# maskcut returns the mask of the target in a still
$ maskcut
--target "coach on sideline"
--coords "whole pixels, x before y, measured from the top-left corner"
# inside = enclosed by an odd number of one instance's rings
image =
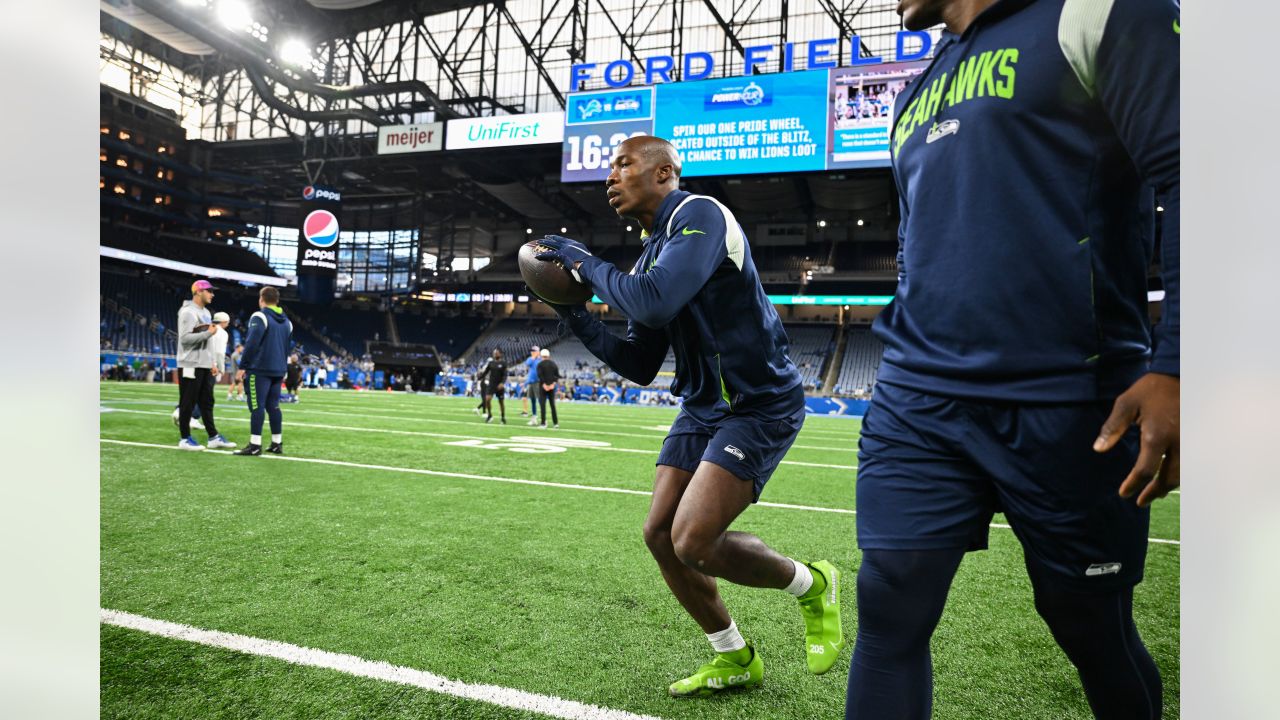
[[[262,455],[261,438],[264,416],[269,417],[272,441],[267,451],[276,454],[282,454],[282,416],[279,406],[282,382],[286,374],[291,340],[292,324],[279,306],[279,292],[275,287],[265,286],[259,293],[259,311],[254,313],[250,319],[238,376],[242,378],[247,374],[248,378],[246,394],[251,415],[251,434],[249,442],[237,455]]]

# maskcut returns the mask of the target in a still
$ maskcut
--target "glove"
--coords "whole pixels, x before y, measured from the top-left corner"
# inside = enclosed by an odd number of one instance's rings
[[[555,235],[546,235],[539,243],[548,249],[535,255],[536,259],[544,261],[556,261],[572,274],[577,282],[584,283],[576,264],[595,258],[582,243],[575,240]]]

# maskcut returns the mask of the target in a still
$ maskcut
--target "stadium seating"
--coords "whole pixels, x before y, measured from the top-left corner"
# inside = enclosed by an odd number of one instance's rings
[[[835,327],[828,325],[815,326],[811,325],[786,325],[786,331],[790,340],[790,356],[800,372],[804,389],[808,392],[816,392],[822,387],[822,371],[835,349],[834,339]]]
[[[847,333],[847,343],[834,391],[838,395],[869,394],[874,387],[883,352],[883,346],[879,340],[873,336],[868,328],[848,328]]]
[[[100,228],[100,241],[102,245],[129,251],[202,266],[275,277],[277,275],[261,256],[237,244],[194,238],[189,239],[170,235],[155,236],[143,231],[117,225],[104,224]]]
[[[462,353],[480,336],[489,321],[488,318],[477,316],[456,316],[452,317],[445,315],[430,316],[408,313],[393,313],[394,318],[401,343],[434,344],[438,351],[453,357]]]

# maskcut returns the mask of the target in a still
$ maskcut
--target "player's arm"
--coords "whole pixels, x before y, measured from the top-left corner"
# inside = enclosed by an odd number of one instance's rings
[[[625,378],[640,385],[648,385],[653,381],[669,349],[669,342],[665,331],[653,329],[629,320],[626,337],[619,337],[610,332],[605,324],[592,316],[584,306],[555,308],[564,317],[570,329],[593,355]]]
[[[716,203],[706,199],[695,199],[684,206],[673,221],[671,235],[665,242],[655,264],[649,269],[639,268],[632,274],[623,273],[610,263],[591,256],[584,259],[578,269],[580,275],[605,302],[615,307],[624,315],[650,328],[661,328],[669,323],[703,286],[728,255],[726,220]]]
[[[1118,398],[1094,448],[1100,451],[1110,450],[1133,422],[1141,426],[1141,448],[1135,467],[1119,488],[1125,498],[1139,492],[1138,503],[1143,506],[1165,495],[1180,484],[1179,442],[1180,310],[1180,93],[1179,89],[1180,9],[1173,0],[1132,0],[1114,4],[1103,28],[1093,58],[1092,75],[1081,79],[1098,99],[1134,163],[1162,206],[1161,271],[1165,294],[1161,323],[1155,328],[1151,371]]]
[[[266,324],[262,318],[256,314],[250,318],[245,339],[243,343],[244,348],[242,352],[241,365],[253,364],[265,338],[266,330]]]

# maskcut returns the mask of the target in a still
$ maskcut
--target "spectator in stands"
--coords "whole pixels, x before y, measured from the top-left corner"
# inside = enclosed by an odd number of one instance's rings
[[[521,416],[528,416],[527,408],[532,404],[533,410],[532,417],[528,424],[532,426],[537,424],[538,415],[537,384],[537,377],[536,368],[541,358],[539,346],[535,345],[530,348],[530,356],[524,362],[526,370],[525,391],[522,401],[522,407]]]
[[[214,297],[214,287],[206,280],[198,280],[191,286],[192,298],[184,303],[178,314],[178,346],[176,359],[180,370],[180,398],[178,412],[178,423],[181,436],[179,447],[185,450],[204,450],[190,435],[192,409],[199,404],[205,431],[208,435],[208,447],[212,449],[235,447],[235,443],[228,441],[217,432],[213,414],[213,361],[208,345],[215,332],[208,308]]]
[[[538,402],[541,408],[541,427],[547,427],[547,403],[550,402],[550,409],[552,421],[551,428],[558,428],[558,418],[555,405],[557,384],[561,377],[558,367],[550,357],[550,349],[542,348],[540,352],[540,360],[537,364],[536,374]]]
[[[248,445],[235,454],[256,456],[262,454],[261,437],[264,416],[270,419],[271,443],[266,451],[282,455],[282,416],[279,406],[281,385],[287,373],[287,353],[291,346],[292,324],[279,306],[279,290],[273,286],[264,286],[259,293],[259,310],[251,317],[240,371],[241,376],[248,374],[248,402],[251,413],[251,435]]]

